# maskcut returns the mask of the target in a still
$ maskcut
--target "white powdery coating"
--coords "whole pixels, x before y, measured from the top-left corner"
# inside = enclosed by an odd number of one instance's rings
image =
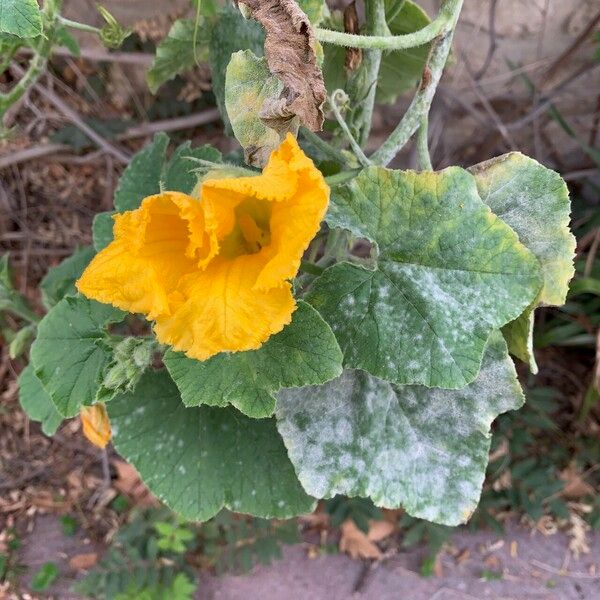
[[[280,393],[277,411],[278,427],[303,486],[309,493],[318,497],[330,497],[336,494],[370,496],[377,505],[392,508],[403,507],[412,515],[452,526],[466,520],[478,502],[488,457],[490,424],[497,415],[522,405],[523,399],[512,363],[507,355],[506,346],[499,334],[494,334],[487,348],[479,378],[463,390],[451,391],[412,386],[394,387],[361,371],[347,371],[338,379],[322,386],[286,390]]]

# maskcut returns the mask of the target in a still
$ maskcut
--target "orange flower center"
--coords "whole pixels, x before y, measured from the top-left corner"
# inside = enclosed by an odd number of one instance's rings
[[[271,242],[271,233],[270,226],[272,207],[272,203],[265,200],[249,197],[235,207],[235,223],[232,229],[221,243],[219,254],[224,257],[230,259],[243,255],[248,255],[257,253]]]

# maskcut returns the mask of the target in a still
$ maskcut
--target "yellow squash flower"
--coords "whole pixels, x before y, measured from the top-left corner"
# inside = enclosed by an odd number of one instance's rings
[[[104,448],[111,439],[111,430],[109,418],[104,404],[97,404],[90,406],[82,406],[80,410],[80,416],[83,428],[83,432],[86,438],[93,444],[100,448]]]
[[[296,306],[289,280],[297,274],[302,255],[318,231],[328,206],[329,188],[311,160],[302,152],[293,136],[289,135],[271,155],[262,175],[225,179],[207,179],[202,183],[199,200],[178,192],[166,192],[143,199],[139,209],[114,216],[114,241],[95,256],[77,283],[78,290],[88,297],[132,312],[141,313],[153,321],[157,339],[194,359],[204,360],[217,353],[256,349],[290,322]]]

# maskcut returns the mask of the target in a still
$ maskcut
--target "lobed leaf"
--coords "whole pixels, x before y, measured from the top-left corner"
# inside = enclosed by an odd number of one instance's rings
[[[523,314],[502,329],[508,343],[510,353],[529,364],[532,373],[537,372],[532,343],[534,316],[534,311],[538,304],[561,305],[566,301],[570,281],[574,273],[573,263],[576,241],[569,228],[570,206],[568,187],[560,175],[521,153],[512,152],[469,168],[475,177],[480,195],[485,203],[489,205],[493,212],[514,229],[522,243],[534,253],[540,263],[543,283],[539,296]]]
[[[374,375],[398,384],[420,384],[457,390],[473,381],[478,373],[485,345],[491,331],[515,319],[534,299],[540,287],[539,265],[533,254],[519,242],[517,235],[482,202],[478,195],[474,178],[463,169],[453,167],[440,172],[405,172],[373,167],[363,171],[348,184],[335,188],[327,221],[330,225],[347,228],[354,234],[375,241],[379,250],[378,267],[373,271],[348,263],[340,263],[328,269],[315,282],[306,299],[318,310],[333,329],[344,353],[346,366],[364,369]]]
[[[112,352],[105,340],[106,329],[109,324],[121,321],[124,314],[116,308],[80,297],[66,296],[48,312],[39,324],[37,337],[31,348],[31,359],[35,372],[60,414],[67,418],[77,415],[81,405],[93,404],[105,370],[111,359]]]
[[[98,253],[107,246],[108,246],[113,239],[113,227],[114,223],[113,216],[117,211],[109,211],[107,212],[97,213],[94,217],[92,225],[93,246]]]
[[[156,56],[146,75],[146,79],[151,92],[155,93],[161,85],[182,73],[191,69],[201,62],[207,62],[208,56],[209,27],[204,19],[200,19],[197,25],[195,19],[181,19],[174,22],[166,38],[161,41],[156,50]]]
[[[62,422],[63,418],[56,409],[50,397],[37,377],[31,364],[29,364],[22,372],[18,380],[19,386],[19,401],[23,409],[30,419],[40,422],[43,433],[49,436],[54,435]]]
[[[118,452],[135,467],[150,490],[167,505],[185,518],[204,521],[215,515],[222,507],[267,518],[286,518],[314,509],[314,500],[305,493],[297,479],[273,419],[250,419],[232,408],[184,407],[176,387],[165,371],[145,373],[134,393],[115,398],[107,407],[111,421],[114,443]]]
[[[164,357],[165,365],[179,389],[185,406],[209,405],[222,407],[231,404],[248,416],[255,418],[267,417],[273,414],[276,401],[274,394],[281,388],[323,383],[340,375],[342,371],[342,353],[330,328],[310,305],[300,301],[291,323],[278,334],[272,337],[258,350],[234,353],[223,353],[202,362],[187,358],[184,354],[169,350]]]
[[[276,415],[278,427],[302,485],[311,494],[320,498],[340,494],[369,497],[379,506],[390,508],[405,508],[410,515],[447,525],[456,525],[467,520],[477,505],[485,473],[490,445],[490,425],[498,414],[518,408],[523,404],[524,398],[502,336],[494,331],[487,345],[480,373],[475,381],[461,390],[451,391],[415,386],[395,386],[360,371],[349,370],[336,380],[321,386],[284,390],[279,393]]]

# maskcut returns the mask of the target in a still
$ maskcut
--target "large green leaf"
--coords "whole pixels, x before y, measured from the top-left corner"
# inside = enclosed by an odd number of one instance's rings
[[[523,244],[531,250],[540,262],[543,278],[543,284],[539,301],[547,305],[561,305],[565,302],[569,287],[569,283],[574,274],[574,259],[576,240],[569,228],[570,216],[570,205],[568,188],[560,175],[521,153],[512,152],[469,168],[475,177],[481,198],[491,209],[498,216],[515,230]]]
[[[222,507],[267,518],[286,518],[314,509],[314,500],[305,493],[297,479],[273,419],[251,419],[231,408],[194,407],[186,408],[182,404],[176,387],[165,371],[145,373],[135,393],[120,396],[107,405],[116,449],[127,460],[131,462],[151,491],[172,509],[188,519],[205,521],[215,515]]]
[[[30,363],[22,372],[19,378],[19,399],[21,406],[31,420],[40,422],[42,430],[46,435],[51,436],[56,432],[63,419],[56,409],[50,397],[35,374],[33,368]]]
[[[234,135],[244,150],[246,163],[257,166],[264,166],[270,154],[281,142],[280,135],[273,129],[264,124],[259,115],[265,100],[278,98],[283,88],[283,84],[274,76],[270,72],[265,58],[259,58],[249,50],[235,52],[232,56],[226,70],[225,93],[225,105]]]
[[[40,9],[36,0],[0,0],[0,33],[8,33],[23,38],[33,38],[39,36],[42,32],[42,21]]]
[[[109,324],[121,321],[124,313],[110,306],[80,297],[66,296],[48,312],[39,324],[37,337],[31,348],[31,358],[35,372],[60,413],[66,417],[75,416],[82,405],[93,403],[102,380],[104,371],[110,363],[112,352],[106,338],[106,329]]]
[[[162,84],[172,79],[177,75],[191,69],[199,63],[208,61],[208,50],[209,28],[204,19],[200,19],[196,25],[196,19],[179,19],[173,24],[166,38],[161,41],[156,50],[156,55],[152,65],[145,76],[151,92],[155,93]]]
[[[160,183],[169,139],[167,135],[162,132],[154,136],[153,142],[145,147],[134,156],[122,175],[115,193],[114,202],[115,209],[120,212],[137,209],[145,197],[160,193]]]
[[[95,253],[94,247],[87,246],[78,249],[69,257],[64,260],[58,265],[49,269],[46,275],[42,280],[40,285],[43,302],[47,309],[51,308],[59,302],[65,295],[71,295],[76,293],[75,282],[80,276],[91,260]]]
[[[264,33],[262,28],[256,21],[244,19],[239,10],[228,3],[219,12],[218,18],[211,31],[210,38],[210,62],[212,74],[212,85],[219,109],[227,131],[231,130],[225,104],[225,86],[226,70],[233,53],[238,51],[247,49],[259,56],[263,55]]]
[[[278,395],[277,411],[278,427],[300,480],[306,491],[320,498],[343,494],[351,496],[368,496],[379,506],[394,508],[403,507],[413,516],[448,525],[456,525],[467,520],[478,503],[487,463],[490,444],[490,426],[496,415],[520,407],[524,399],[502,336],[496,332],[490,338],[479,375],[473,383],[461,390],[448,391],[417,386],[394,386],[360,371],[349,370],[336,380],[321,386],[283,390]]]
[[[534,310],[538,304],[561,305],[565,302],[574,269],[573,261],[576,241],[569,228],[570,214],[569,190],[560,175],[526,156],[514,151],[470,168],[475,177],[479,192],[483,200],[496,214],[516,231],[522,243],[534,253],[540,263],[543,280],[543,285],[538,298],[523,314],[503,328],[510,353],[529,364],[532,373],[538,372],[533,352],[533,336]]]
[[[200,159],[216,162],[221,161],[221,152],[208,145],[191,148],[191,142],[186,142],[178,147],[173,153],[172,157],[167,161],[166,156],[169,139],[166,134],[157,134],[152,143],[143,149],[134,156],[129,166],[125,169],[115,194],[114,204],[117,211],[121,212],[138,208],[141,202],[145,197],[160,193],[161,190],[172,191],[177,191],[190,194],[196,185],[198,179],[194,171],[199,167],[193,159]],[[99,237],[104,238],[104,228],[102,233]],[[104,217],[103,221],[108,222],[108,217]],[[99,227],[105,228],[103,223]]]
[[[310,305],[300,301],[291,323],[281,333],[271,337],[259,350],[235,353],[223,353],[202,362],[187,358],[184,354],[168,351],[164,358],[165,364],[180,391],[185,406],[196,406],[203,404],[214,406],[224,406],[231,404],[250,417],[259,418],[273,415],[276,400],[273,394],[281,388],[323,383],[336,377],[342,372],[342,353],[330,328]]]
[[[332,226],[346,227],[356,235],[374,240],[379,248],[378,267],[372,271],[349,263],[340,263],[328,269],[316,281],[306,298],[332,327],[344,353],[346,366],[359,368],[398,384],[414,384],[457,389],[469,384],[478,373],[485,344],[490,332],[515,319],[534,299],[540,287],[539,264],[531,252],[520,243],[516,234],[480,200],[473,176],[456,166],[440,172],[405,172],[373,167],[363,171],[349,183],[334,189],[327,221]]]
[[[384,103],[394,103],[399,95],[416,87],[421,77],[429,52],[429,43],[421,46],[400,51],[385,53],[382,59],[379,74],[376,101]],[[429,17],[422,8],[410,0],[386,0],[386,15],[388,19],[388,27],[393,35],[400,35],[412,33],[424,27],[430,23]],[[397,8],[402,2],[402,7],[398,12]]]

